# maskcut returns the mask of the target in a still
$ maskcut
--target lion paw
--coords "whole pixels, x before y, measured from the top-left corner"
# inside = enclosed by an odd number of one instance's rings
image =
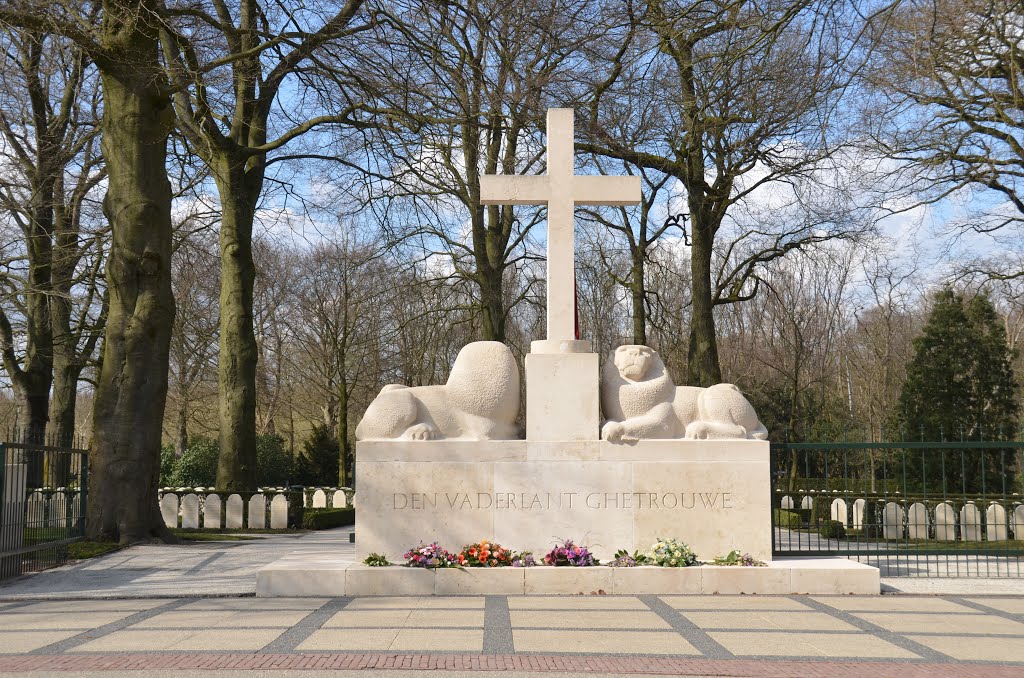
[[[601,438],[611,442],[618,442],[622,440],[625,428],[620,422],[609,421],[603,426]]]
[[[420,423],[412,426],[407,429],[402,437],[405,437],[414,440],[431,440],[436,438],[438,433],[437,429],[430,425],[425,423]]]

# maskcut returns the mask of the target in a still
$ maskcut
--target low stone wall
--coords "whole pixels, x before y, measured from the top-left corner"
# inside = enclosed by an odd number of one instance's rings
[[[162,516],[167,527],[189,529],[285,529],[289,528],[292,502],[301,499],[302,506],[310,508],[345,508],[354,505],[354,490],[350,488],[305,487],[300,490],[293,490],[285,488],[260,488],[259,492],[247,493],[218,492],[210,488],[163,488],[157,493]]]

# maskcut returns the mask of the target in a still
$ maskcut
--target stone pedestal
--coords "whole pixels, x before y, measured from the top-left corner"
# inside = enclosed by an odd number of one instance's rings
[[[771,558],[769,443],[750,440],[712,441],[666,440],[617,445],[606,441],[549,442],[531,441],[366,441],[358,443],[356,476],[359,480],[359,536],[356,543],[357,562],[373,551],[400,561],[403,553],[415,544],[437,540],[449,550],[482,539],[493,539],[505,546],[542,556],[558,538],[589,545],[601,560],[610,560],[617,549],[648,551],[657,538],[677,538],[687,543],[706,561],[737,548],[765,561]]]
[[[598,355],[594,353],[535,353],[525,356],[526,378],[526,417],[527,439],[531,441],[598,441],[600,426],[600,399]]]

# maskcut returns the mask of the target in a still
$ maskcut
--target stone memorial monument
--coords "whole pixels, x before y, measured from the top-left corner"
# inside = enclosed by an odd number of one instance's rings
[[[260,570],[257,595],[320,595],[494,593],[575,593],[583,588],[618,593],[746,592],[751,593],[878,593],[878,570],[846,560],[769,563],[769,567],[620,568],[505,568],[426,571],[418,568],[368,567],[360,563],[370,553],[386,554],[393,562],[414,545],[435,541],[452,550],[485,538],[540,557],[558,539],[573,539],[607,562],[618,549],[647,551],[660,538],[682,539],[706,562],[738,549],[766,562],[771,560],[770,482],[768,433],[744,395],[731,383],[701,388],[674,385],[657,353],[647,346],[622,346],[607,358],[603,375],[590,344],[575,334],[574,205],[629,205],[640,201],[640,178],[574,175],[573,110],[551,109],[547,119],[547,175],[481,177],[483,204],[547,204],[547,339],[534,341],[525,360],[525,440],[516,425],[520,394],[520,370],[509,348],[497,342],[472,342],[459,353],[446,385],[414,387],[387,385],[372,403],[357,428],[358,528],[355,563],[297,553]]]
[[[738,548],[766,561],[771,558],[768,433],[736,386],[724,384],[705,389],[675,386],[656,351],[644,346],[622,346],[609,357],[602,377],[597,354],[575,334],[574,205],[627,205],[641,201],[639,177],[575,176],[573,168],[573,110],[552,108],[547,115],[547,174],[542,176],[482,176],[481,193],[483,204],[546,204],[548,209],[547,260],[547,339],[533,342],[525,361],[526,395],[526,440],[514,440],[514,420],[519,410],[519,373],[511,352],[499,342],[476,342],[462,349],[446,386],[386,386],[370,406],[357,429],[357,473],[360,501],[358,558],[375,551],[398,555],[423,540],[458,546],[483,537],[542,554],[557,537],[587,543],[599,557],[609,560],[617,549],[647,549],[659,536],[683,539],[706,560]]]

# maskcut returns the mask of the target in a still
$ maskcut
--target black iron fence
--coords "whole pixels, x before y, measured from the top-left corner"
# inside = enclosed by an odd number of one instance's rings
[[[84,537],[87,476],[88,471],[87,452],[77,441],[58,441],[33,435],[11,434],[6,442],[0,443],[0,557],[0,579],[61,564],[67,559],[68,545]]]
[[[1024,488],[1022,484],[1024,441],[962,441],[916,442],[782,443],[772,444],[773,502],[773,555],[845,556],[880,567],[883,576],[950,577],[1019,577],[1024,575]]]

